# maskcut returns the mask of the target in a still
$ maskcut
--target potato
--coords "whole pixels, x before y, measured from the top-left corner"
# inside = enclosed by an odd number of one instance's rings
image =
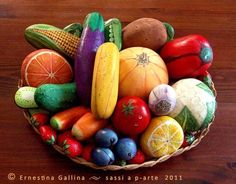
[[[141,18],[132,22],[123,28],[122,32],[123,36],[123,49],[129,47],[140,46],[149,48],[153,50],[157,50],[163,45],[164,45],[167,40],[167,32],[165,27],[162,22],[156,19],[150,18]]]

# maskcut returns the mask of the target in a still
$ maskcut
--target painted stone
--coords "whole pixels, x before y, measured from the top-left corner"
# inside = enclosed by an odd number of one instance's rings
[[[175,90],[177,96],[176,105],[172,112],[167,115],[171,116],[181,125],[185,132],[192,132],[197,131],[202,128],[206,127],[211,121],[213,119],[216,108],[216,100],[214,95],[212,91],[204,83],[199,80],[192,78],[183,79],[178,81],[172,86]]]

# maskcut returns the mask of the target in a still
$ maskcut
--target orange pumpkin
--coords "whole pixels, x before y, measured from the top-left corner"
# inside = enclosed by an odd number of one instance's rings
[[[163,83],[166,84],[168,83],[168,74],[166,66],[164,62],[160,56],[154,51],[150,49],[142,47],[132,47],[125,49],[120,52],[120,65],[119,88],[119,97],[128,96],[137,96],[142,98],[147,99],[152,89],[158,85]]]

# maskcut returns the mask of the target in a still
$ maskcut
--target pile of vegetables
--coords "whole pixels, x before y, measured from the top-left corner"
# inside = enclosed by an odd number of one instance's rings
[[[62,29],[47,24],[37,24],[29,26],[25,31],[25,37],[28,42],[37,49],[25,58],[21,67],[21,77],[22,85],[15,94],[15,101],[18,107],[25,109],[29,113],[32,125],[38,129],[44,142],[50,145],[58,144],[66,155],[73,158],[80,157],[99,166],[135,164],[140,164],[148,160],[171,154],[179,149],[191,145],[197,133],[209,125],[214,116],[216,105],[215,97],[212,91],[211,76],[207,71],[213,60],[213,52],[209,42],[202,36],[196,34],[174,39],[174,28],[168,23],[152,18],[142,18],[134,21],[122,28],[122,24],[118,18],[114,18],[104,21],[103,16],[97,12],[92,12],[86,16],[83,25],[76,23],[71,24]]]

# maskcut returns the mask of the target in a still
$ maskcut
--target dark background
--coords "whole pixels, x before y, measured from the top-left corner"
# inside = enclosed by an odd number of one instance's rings
[[[70,1],[65,0],[49,1],[0,0],[0,137],[0,183],[91,183],[90,177],[95,176],[102,177],[93,183],[111,183],[104,180],[106,176],[125,176],[138,177],[159,176],[159,181],[140,181],[134,183],[189,183],[193,184],[222,183],[232,184],[236,182],[236,101],[235,95],[236,83],[236,1],[232,0],[217,1],[205,0],[190,1],[186,0],[156,1],[152,0],[129,0],[117,1],[109,0],[92,1],[88,0]],[[197,147],[179,156],[150,168],[146,168],[130,171],[107,172],[94,170],[74,163],[48,146],[45,145],[24,118],[21,110],[15,106],[13,99],[20,74],[20,66],[25,56],[35,49],[24,40],[24,29],[31,24],[40,23],[50,24],[62,28],[73,22],[83,22],[84,17],[91,11],[99,11],[107,19],[114,17],[120,18],[124,26],[136,19],[143,17],[150,17],[168,22],[174,26],[177,37],[195,33],[201,34],[209,40],[214,50],[214,63],[210,70],[218,94],[217,98],[218,104],[215,120],[209,133]],[[56,181],[19,181],[20,175],[29,176],[40,176],[45,175],[54,176]],[[86,181],[57,181],[57,175],[66,175],[85,176]],[[166,175],[176,175],[182,177],[182,181],[164,181]],[[8,173],[16,173],[16,181],[8,181]]]

